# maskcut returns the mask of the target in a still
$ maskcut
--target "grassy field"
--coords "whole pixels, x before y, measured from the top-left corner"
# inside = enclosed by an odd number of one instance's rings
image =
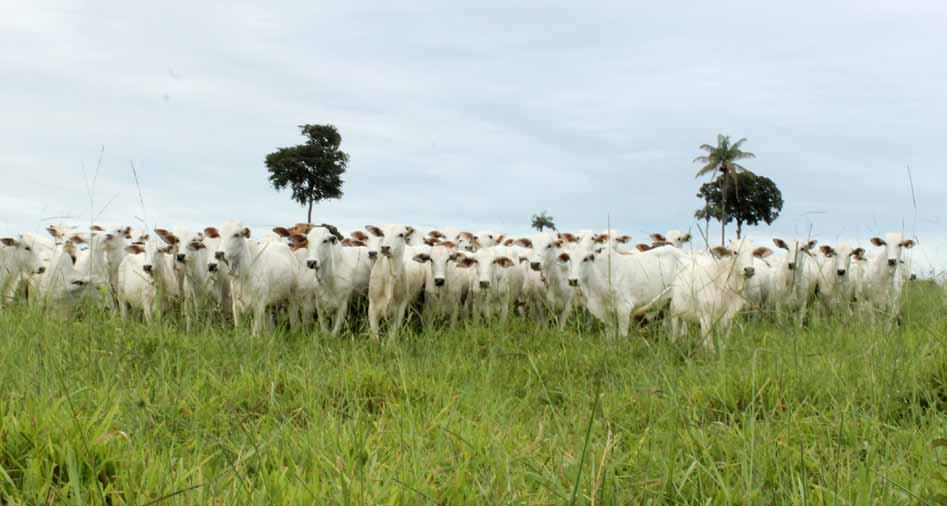
[[[376,344],[363,337],[338,339],[281,333],[261,338],[208,325],[187,335],[174,320],[148,326],[103,316],[53,322],[20,306],[0,313],[0,504],[510,504],[862,504],[942,504],[947,493],[947,440],[947,314],[940,291],[918,283],[907,292],[904,323],[887,336],[874,326],[849,319],[814,320],[806,330],[752,319],[741,323],[723,351],[711,355],[688,343],[668,343],[656,329],[644,329],[640,338],[608,340],[586,319],[562,333],[526,323],[411,332],[395,344]]]

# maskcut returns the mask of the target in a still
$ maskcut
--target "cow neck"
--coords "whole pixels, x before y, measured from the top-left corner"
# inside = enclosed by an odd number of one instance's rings
[[[249,239],[244,239],[240,254],[241,254],[241,260],[239,263],[236,277],[241,278],[249,277],[251,270],[252,264],[255,263],[262,252],[262,248],[265,247],[258,244],[254,241]]]
[[[394,276],[399,276],[403,273],[404,269],[404,264],[403,260],[404,254],[403,248],[401,255],[397,257],[382,257],[387,260],[388,266],[388,272]]]
[[[328,261],[329,265],[320,267],[320,271],[317,274],[319,281],[324,284],[327,288],[332,289],[336,286],[339,276],[340,276],[339,267],[343,262],[343,253],[341,245],[332,245],[329,250]],[[328,272],[329,276],[323,276],[324,272]]]

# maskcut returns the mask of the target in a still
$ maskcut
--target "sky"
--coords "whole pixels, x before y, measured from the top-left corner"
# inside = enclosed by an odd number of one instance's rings
[[[758,156],[744,165],[776,181],[786,202],[777,222],[748,231],[755,240],[811,236],[829,244],[843,239],[865,245],[871,236],[897,230],[918,239],[914,270],[942,272],[947,265],[947,179],[941,167],[947,112],[947,67],[941,63],[947,42],[947,3],[938,1],[656,2],[526,2],[485,0],[469,6],[459,2],[112,2],[0,1],[0,235],[40,230],[53,221],[201,228],[235,218],[258,229],[304,221],[306,210],[269,186],[263,157],[276,148],[301,143],[298,124],[336,124],[351,159],[341,200],[318,204],[313,221],[334,223],[346,230],[385,223],[526,233],[532,213],[548,210],[561,230],[618,228],[644,241],[647,232],[695,228],[698,145],[715,142],[717,133],[748,138],[745,148]]]

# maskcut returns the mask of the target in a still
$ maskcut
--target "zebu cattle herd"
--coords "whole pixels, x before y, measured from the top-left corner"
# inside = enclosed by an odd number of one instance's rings
[[[2,239],[0,254],[0,286],[3,306],[22,298],[53,314],[67,316],[89,299],[118,311],[124,319],[132,309],[149,322],[157,311],[180,311],[189,326],[197,315],[221,314],[238,324],[249,316],[254,335],[270,327],[275,313],[286,311],[291,328],[311,328],[316,320],[322,331],[337,334],[354,318],[352,301],[367,298],[368,330],[376,338],[384,329],[393,337],[402,327],[410,307],[418,310],[422,324],[456,324],[461,320],[506,320],[515,315],[563,327],[579,310],[587,310],[611,332],[627,336],[632,320],[666,320],[673,338],[688,334],[687,324],[696,324],[706,345],[714,333],[726,334],[736,314],[750,310],[802,319],[813,311],[865,317],[897,315],[902,287],[910,272],[903,266],[902,251],[915,243],[896,232],[870,239],[871,247],[853,247],[845,243],[819,246],[815,240],[773,240],[773,250],[745,239],[705,250],[690,248],[690,233],[652,234],[649,243],[632,245],[630,237],[612,230],[569,233],[546,232],[514,237],[488,231],[473,233],[448,228],[423,232],[406,225],[367,226],[346,236],[330,225],[296,224],[258,238],[237,221],[199,231],[156,229],[149,233],[127,227],[79,229],[51,225],[48,237],[31,234]]]

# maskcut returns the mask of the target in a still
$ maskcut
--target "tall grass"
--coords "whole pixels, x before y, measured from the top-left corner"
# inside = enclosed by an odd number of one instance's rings
[[[561,333],[527,322],[471,326],[454,330],[420,329],[386,345],[356,335],[338,338],[282,333],[256,338],[209,321],[185,334],[182,322],[167,319],[151,325],[124,322],[106,314],[88,314],[77,321],[50,320],[22,306],[0,312],[0,502],[19,504],[502,504],[611,504],[938,504],[947,452],[934,442],[947,436],[947,320],[940,291],[918,284],[907,292],[903,324],[886,334],[881,327],[844,318],[813,320],[805,329],[745,318],[719,353],[707,353],[691,342],[669,343],[656,328],[630,339],[608,339],[585,318]]]

